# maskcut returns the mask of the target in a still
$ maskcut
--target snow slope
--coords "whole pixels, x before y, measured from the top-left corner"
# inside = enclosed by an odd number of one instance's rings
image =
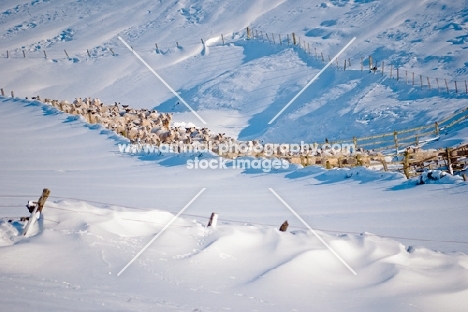
[[[197,155],[120,154],[118,145],[126,140],[101,127],[24,98],[34,96],[72,100],[76,97],[98,97],[108,104],[115,101],[175,113],[176,122],[200,123],[116,38],[121,35],[208,123],[210,129],[245,139],[254,138],[293,143],[364,135],[432,123],[466,106],[466,94],[422,89],[359,69],[360,56],[373,55],[375,59],[427,76],[462,81],[467,80],[466,49],[467,10],[462,2],[436,1],[291,1],[110,1],[4,1],[0,2],[1,87],[20,98],[0,97],[0,217],[0,284],[2,309],[13,311],[35,310],[230,311],[378,311],[464,311],[467,304],[468,235],[466,218],[467,184],[461,178],[447,176],[422,186],[397,174],[364,169],[339,170],[294,166],[268,173],[253,169],[188,170],[186,162]],[[271,127],[265,124],[325,65],[296,47],[246,39],[245,26],[283,36],[294,32],[326,55],[337,53],[354,35],[358,39],[343,55],[353,60],[350,71],[329,68]],[[52,191],[45,208],[45,232],[24,240],[19,234],[22,224],[7,220],[26,215],[25,201],[37,199],[45,186]],[[355,277],[267,188],[272,188],[358,273]],[[117,273],[203,188],[207,190],[119,277]],[[465,124],[443,135],[433,146],[453,145],[468,141]],[[204,228],[212,211],[221,216],[217,228]],[[285,219],[291,225],[286,233],[276,230]]]

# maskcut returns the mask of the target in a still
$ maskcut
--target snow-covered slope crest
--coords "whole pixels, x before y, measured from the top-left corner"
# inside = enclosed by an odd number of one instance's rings
[[[118,207],[97,207],[87,203],[68,200],[49,202],[45,209],[47,230],[28,239],[17,240],[13,225],[2,222],[0,228],[2,242],[16,240],[16,245],[1,247],[2,255],[0,266],[10,268],[0,281],[7,288],[9,278],[11,287],[27,280],[19,276],[35,275],[28,282],[28,287],[41,287],[41,294],[37,293],[33,297],[40,298],[35,307],[46,307],[53,303],[58,306],[82,300],[86,307],[97,307],[101,304],[108,310],[128,309],[136,304],[146,309],[157,302],[166,309],[172,306],[188,311],[220,308],[236,301],[236,307],[254,307],[262,311],[291,309],[306,310],[312,305],[354,310],[375,308],[380,304],[392,309],[408,310],[412,307],[460,311],[460,299],[468,293],[468,256],[461,254],[443,254],[419,247],[406,247],[395,241],[366,233],[359,235],[333,235],[317,232],[359,275],[353,276],[313,234],[303,229],[281,232],[271,226],[257,225],[235,225],[223,222],[215,228],[207,228],[198,221],[186,216],[179,219],[165,232],[118,278],[115,274],[174,216],[166,212],[156,210],[144,211]],[[158,292],[147,298],[147,290],[140,293],[131,287],[136,280],[140,284],[158,284]],[[112,301],[97,298],[108,294],[107,288],[111,283],[117,294]],[[3,304],[5,308],[16,308],[14,300]],[[70,287],[56,287],[68,281],[74,281]],[[163,291],[177,286],[177,294]],[[214,294],[216,299],[211,302],[204,300]],[[368,301],[355,300],[364,297],[376,298]],[[54,292],[54,299],[46,298],[49,292]],[[92,284],[94,296],[88,295]],[[27,289],[21,288],[20,292],[26,295]],[[59,262],[60,266],[48,265]]]

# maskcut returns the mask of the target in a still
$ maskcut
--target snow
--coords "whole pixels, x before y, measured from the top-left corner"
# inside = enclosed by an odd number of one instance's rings
[[[358,1],[214,1],[210,0],[146,1],[14,1],[0,2],[1,69],[0,85],[7,94],[13,89],[17,98],[0,97],[0,284],[2,309],[10,311],[38,310],[213,311],[376,311],[464,311],[468,301],[468,275],[467,184],[462,178],[435,171],[407,181],[402,174],[362,168],[327,170],[313,166],[304,168],[294,165],[270,172],[239,168],[192,170],[186,164],[200,154],[120,154],[118,145],[128,142],[110,131],[25,97],[39,96],[72,101],[76,97],[99,97],[102,101],[174,112],[174,125],[201,126],[200,121],[117,39],[120,35],[198,112],[210,129],[242,140],[253,139],[283,143],[320,142],[386,132],[434,123],[467,106],[462,81],[467,80],[466,47],[467,10],[462,2]],[[325,65],[296,47],[246,39],[246,26],[282,36],[294,32],[326,55],[335,55],[354,35],[358,38],[342,56],[353,60],[347,72],[330,66],[270,127],[266,124]],[[460,81],[460,93],[431,90],[360,70],[360,58],[368,56],[428,77]],[[44,209],[44,231],[27,238],[21,237],[22,226],[17,217],[28,215],[25,205],[28,200],[36,200],[45,186],[52,191]],[[452,129],[442,131],[440,139],[426,144],[428,148],[455,146],[468,142],[465,121]],[[274,189],[358,274],[354,276],[268,189]],[[121,275],[116,275],[203,188],[207,189]],[[219,214],[216,228],[205,227],[212,212]],[[286,219],[290,225],[287,232],[277,230]],[[212,155],[202,154],[203,159],[215,159]]]

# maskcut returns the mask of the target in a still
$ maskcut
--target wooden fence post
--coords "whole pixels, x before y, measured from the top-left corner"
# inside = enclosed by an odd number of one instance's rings
[[[431,86],[429,77],[427,75],[427,78],[428,88],[431,89]]]
[[[281,46],[282,45],[282,41],[281,36],[282,35],[278,34],[279,38],[279,42]]]
[[[50,194],[50,190],[46,188],[44,188],[42,194],[38,200],[34,209],[35,209],[36,212],[40,212],[42,214],[43,209],[46,201]],[[32,222],[28,222],[23,232],[23,236],[27,236],[31,223]],[[31,213],[35,210],[32,210]],[[32,217],[36,217],[34,216],[29,216]]]
[[[289,34],[287,34],[287,41],[288,47],[290,43]]]
[[[25,59],[26,57],[25,50],[22,50],[23,56]]]
[[[322,51],[321,54],[322,61],[324,64],[325,61],[324,56]]]
[[[217,214],[213,212],[210,217],[207,227],[214,227],[212,228],[216,227],[218,218],[218,214]]]
[[[408,73],[406,69],[405,71],[405,79],[407,85],[408,83]]]
[[[397,66],[396,70],[397,76],[397,81],[399,81],[399,69]]]
[[[12,89],[11,93],[11,97],[14,97],[14,91]]]
[[[45,50],[43,50],[44,56],[47,60],[47,55]]]
[[[309,56],[311,54],[310,49],[310,45],[311,44],[307,43],[308,51]],[[466,82],[466,81],[465,80],[465,82]]]
[[[87,53],[88,57],[91,57],[89,50],[87,48]]]
[[[420,80],[421,90],[423,88],[423,84],[422,75],[420,75]]]
[[[351,67],[351,60],[352,59],[348,58],[348,67]]]
[[[414,72],[412,72],[412,85],[414,86],[415,83],[414,78],[415,74],[414,76]]]
[[[275,40],[274,33],[272,33],[272,39],[274,44],[276,44]]]
[[[271,42],[267,32],[266,33],[265,32],[267,39],[270,44],[271,44]]]
[[[385,157],[381,157],[380,160],[381,164],[382,163],[384,170],[385,171],[387,172],[388,171],[388,167],[387,163],[385,159]]]
[[[64,51],[66,55],[67,58],[69,59],[70,58],[66,50],[64,48]]]
[[[404,153],[403,170],[406,177],[408,179],[410,178],[409,167],[409,154],[410,154],[408,150],[407,149]]]
[[[468,94],[468,85],[466,79],[465,81],[465,86],[466,94]]]
[[[225,44],[224,37],[222,33],[221,36],[221,37],[223,45]]]
[[[439,136],[439,125],[437,121],[435,123],[435,135],[438,136]]]
[[[263,33],[261,30],[260,32],[262,40],[263,43],[264,41]]]
[[[111,52],[114,57],[115,55],[115,54],[112,48],[109,48],[109,49]]]
[[[176,47],[179,48],[180,48],[178,42],[176,40]],[[132,50],[133,50],[133,49],[132,48]]]
[[[458,93],[457,81],[454,81],[455,87],[455,92]]]
[[[383,76],[384,74],[384,61],[382,61],[382,71],[381,72]]]
[[[203,45],[205,44],[203,39],[201,37],[201,41]]]
[[[9,51],[7,49],[6,54],[7,52],[7,58],[9,58]]]
[[[440,92],[440,88],[438,78],[436,78],[436,81],[438,92]]]
[[[453,175],[453,168],[451,160],[450,149],[449,147],[446,148],[447,160],[447,166],[450,174]]]
[[[464,174],[462,176],[464,181],[466,182],[467,181],[467,177],[466,173],[462,173]]]
[[[246,27],[247,35],[247,39],[251,39],[250,28],[248,27]]]
[[[390,78],[394,77],[393,76],[393,64],[391,64],[390,67]]]
[[[156,53],[159,54],[159,49],[157,43],[155,43]]]
[[[344,67],[343,68],[345,72],[346,70],[346,58],[344,61]]]
[[[449,92],[449,87],[448,86],[447,79],[445,78],[444,77],[447,92]]]
[[[286,232],[289,225],[288,221],[287,220],[283,222],[279,229],[279,231],[284,232]]]
[[[0,90],[2,96],[6,95],[4,94],[4,90],[2,87]]]
[[[296,45],[296,37],[294,32],[292,33],[293,45]]]
[[[372,57],[370,54],[369,59],[369,70],[372,70],[373,66],[372,67],[373,63]]]

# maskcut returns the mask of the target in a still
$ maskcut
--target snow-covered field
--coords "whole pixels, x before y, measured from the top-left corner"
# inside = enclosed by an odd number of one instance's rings
[[[117,38],[121,36],[203,117],[210,129],[243,139],[260,139],[270,142],[300,143],[352,137],[429,124],[467,106],[467,94],[424,89],[360,69],[360,58],[372,55],[375,59],[430,77],[459,82],[461,92],[468,77],[467,52],[468,11],[463,1],[305,1],[110,1],[7,1],[0,2],[0,86],[8,94],[13,89],[17,98],[0,97],[0,282],[2,311],[116,310],[123,311],[464,311],[468,303],[468,187],[461,177],[446,176],[422,185],[399,174],[361,168],[337,170],[295,166],[266,173],[255,169],[187,169],[187,162],[194,154],[133,155],[119,152],[118,144],[128,142],[102,126],[92,125],[25,97],[39,96],[72,101],[76,97],[98,97],[106,103],[120,102],[139,108],[153,108],[174,113],[174,121],[204,126]],[[293,32],[327,55],[335,55],[354,35],[357,39],[342,56],[352,60],[351,70],[328,68],[271,126],[266,123],[325,65],[296,47],[246,39],[246,26],[266,32],[285,35]],[[7,221],[27,214],[26,200],[36,200],[45,186],[52,191],[44,209],[44,231],[28,238],[21,237],[21,223]],[[452,146],[468,141],[466,122],[443,135],[433,146]],[[354,275],[269,189],[274,190],[358,275]],[[186,211],[127,268],[121,270],[185,206]],[[216,228],[205,228],[212,211],[220,217]],[[277,230],[286,219],[290,226],[286,233]],[[186,206],[204,188],[203,193]]]

